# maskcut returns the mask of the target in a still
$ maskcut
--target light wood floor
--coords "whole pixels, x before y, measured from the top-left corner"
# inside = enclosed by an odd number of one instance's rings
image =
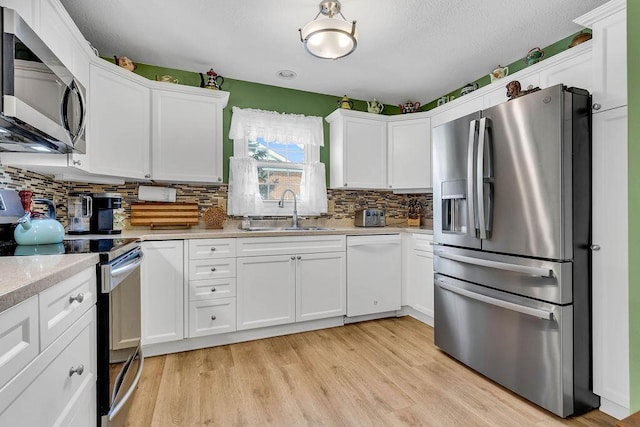
[[[265,426],[540,426],[614,426],[615,419],[597,411],[569,420],[563,420],[531,404],[465,367],[435,348],[432,328],[408,317],[366,322],[335,328],[145,359],[144,373],[130,411],[129,426]]]

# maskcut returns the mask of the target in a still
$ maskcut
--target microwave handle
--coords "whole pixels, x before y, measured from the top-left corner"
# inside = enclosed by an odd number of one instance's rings
[[[72,145],[75,145],[78,140],[81,136],[86,126],[86,103],[83,95],[74,78],[70,85],[66,87],[65,93],[62,99],[61,104],[62,117],[64,126],[72,138]],[[80,124],[75,134],[71,129],[69,124],[67,102],[72,92],[76,93],[78,98],[80,111]]]

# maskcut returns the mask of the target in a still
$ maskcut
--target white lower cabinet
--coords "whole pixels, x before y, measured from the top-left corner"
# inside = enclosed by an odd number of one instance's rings
[[[404,275],[406,296],[405,304],[433,319],[434,297],[433,248],[432,246],[433,236],[424,234],[412,233],[407,236],[408,242],[405,254],[406,258]]]
[[[183,240],[168,240],[166,241],[150,241],[142,242],[144,257],[141,267],[141,289],[142,345],[154,344],[183,339],[184,335],[184,269]]]
[[[85,426],[95,425],[97,420],[96,385],[97,344],[96,307],[92,306],[82,316],[48,346],[32,362],[0,389],[0,426],[66,426],[70,425]]]
[[[204,300],[190,302],[189,307],[189,337],[195,337],[223,333],[232,332],[236,330],[236,298],[213,298]]]
[[[333,253],[305,254],[296,256],[296,322],[346,315],[346,252],[333,252]]]
[[[222,239],[192,239],[185,242],[185,262],[188,275],[185,282],[189,285],[185,292],[186,301],[185,305],[185,334],[191,338],[232,332],[236,332],[236,295],[237,291],[236,276],[236,239],[232,238]]]
[[[237,291],[237,329],[240,330],[291,323],[295,322],[295,255],[274,255],[272,256],[241,257],[237,259],[238,286]]]
[[[346,313],[346,269],[345,236],[334,236],[255,238],[240,239],[237,262],[237,329],[241,330],[342,316]],[[279,253],[272,255],[263,254]]]

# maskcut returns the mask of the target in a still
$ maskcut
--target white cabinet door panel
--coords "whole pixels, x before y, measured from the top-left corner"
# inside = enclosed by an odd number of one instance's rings
[[[183,240],[170,240],[168,241],[150,241],[142,243],[142,249],[145,256],[141,266],[142,331],[142,341],[143,345],[159,343],[183,339],[184,335],[184,293]]]
[[[290,323],[295,322],[295,256],[283,255],[270,256],[242,257],[237,259],[237,329],[239,330]]]
[[[296,322],[339,316],[346,314],[346,252],[337,252],[335,253],[305,254],[296,256]]]
[[[402,189],[426,189],[431,188],[431,127],[429,118],[388,122],[388,187],[395,190]]]

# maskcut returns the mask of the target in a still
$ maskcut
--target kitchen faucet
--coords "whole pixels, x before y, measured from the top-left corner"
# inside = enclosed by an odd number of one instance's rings
[[[292,224],[291,228],[299,228],[298,221],[297,206],[297,202],[296,195],[294,191],[288,188],[283,191],[281,198],[278,204],[279,208],[284,208],[284,197],[287,192],[291,192],[293,199],[294,206],[293,209]]]

